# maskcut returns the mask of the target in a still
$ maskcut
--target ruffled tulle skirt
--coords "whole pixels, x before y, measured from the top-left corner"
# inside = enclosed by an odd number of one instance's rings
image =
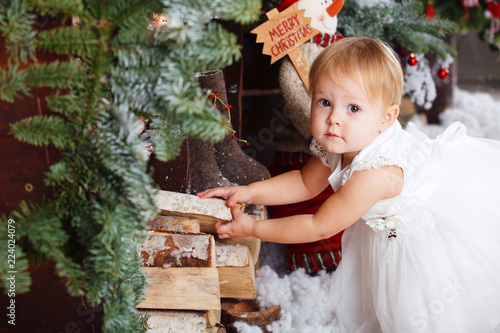
[[[347,229],[343,238],[343,260],[332,278],[330,298],[343,332],[353,332],[500,332],[500,142],[465,137],[459,142],[444,143],[441,148],[444,172],[434,192],[423,204],[433,218],[433,222],[411,230],[398,231],[395,239],[389,240],[386,232],[376,233],[362,219]]]

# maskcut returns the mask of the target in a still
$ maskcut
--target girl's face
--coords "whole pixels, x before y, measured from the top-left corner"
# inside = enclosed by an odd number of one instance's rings
[[[380,101],[373,103],[359,86],[353,81],[347,78],[336,78],[334,82],[327,77],[323,77],[316,86],[312,97],[311,118],[311,129],[313,137],[329,152],[343,155],[343,166],[350,164],[352,160],[361,150],[369,145],[381,132],[387,128],[387,115]]]

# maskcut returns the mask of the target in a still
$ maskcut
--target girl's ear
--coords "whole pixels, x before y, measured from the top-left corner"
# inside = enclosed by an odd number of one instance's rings
[[[397,120],[399,113],[399,106],[395,104],[393,105],[392,105],[385,111],[384,116],[381,123],[380,132],[382,132],[391,127],[396,120]]]

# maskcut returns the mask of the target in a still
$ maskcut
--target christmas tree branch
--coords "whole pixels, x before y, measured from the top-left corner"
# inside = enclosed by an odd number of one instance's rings
[[[0,99],[8,102],[13,103],[15,99],[23,96],[30,96],[29,89],[25,84],[26,78],[26,71],[22,70],[18,70],[18,64],[13,64],[9,69],[8,73],[4,69],[0,67]]]
[[[68,145],[68,141],[72,138],[72,134],[71,130],[62,118],[57,116],[33,116],[11,124],[11,130],[15,135],[18,140],[37,146],[43,146],[51,144],[57,148],[63,148]]]
[[[157,212],[154,203],[155,188],[147,169],[148,156],[139,135],[144,127],[138,116],[146,116],[152,120],[152,141],[156,146],[157,157],[163,160],[175,158],[185,138],[192,136],[204,139],[221,140],[226,134],[225,119],[218,110],[214,110],[198,86],[197,71],[223,68],[240,56],[236,38],[212,21],[217,16],[231,18],[231,7],[237,10],[232,16],[243,22],[249,21],[259,10],[256,0],[246,0],[236,4],[229,0],[218,0],[210,6],[200,0],[139,1],[109,0],[70,1],[66,0],[0,0],[10,12],[0,8],[0,33],[8,37],[9,56],[8,67],[0,72],[0,98],[10,102],[29,93],[29,87],[44,87],[52,91],[46,96],[47,106],[53,114],[32,116],[12,124],[12,130],[19,140],[37,145],[53,145],[61,150],[59,160],[50,166],[44,180],[45,184],[54,187],[54,196],[41,206],[23,203],[11,214],[23,229],[15,236],[25,238],[21,249],[17,249],[22,267],[28,267],[24,255],[35,261],[54,260],[58,274],[64,279],[70,295],[84,295],[91,305],[96,306],[102,303],[104,307],[103,332],[140,332],[145,326],[137,318],[135,307],[142,300],[145,281],[138,246],[145,235],[144,225]],[[50,15],[64,19],[77,15],[78,26],[56,28],[41,32],[35,37],[32,26],[34,17],[28,15],[27,7],[39,15]],[[19,59],[25,60],[37,51],[69,56],[67,61],[44,62],[40,60],[20,71]],[[149,28],[149,18],[163,6],[174,23],[164,28]],[[2,283],[6,285],[5,264],[4,260],[0,264]],[[4,234],[0,234],[0,243],[9,242]],[[26,271],[21,275],[29,285],[29,276]]]
[[[11,59],[17,63],[19,58],[22,62],[26,63],[28,57],[34,60],[34,53],[35,49],[34,40],[36,33],[32,28],[32,24],[34,23],[35,16],[29,12],[27,7],[21,0],[14,0],[12,1],[5,1],[4,6],[0,7],[0,33],[5,39],[5,44],[7,51],[11,53]]]
[[[87,28],[83,28],[77,29],[73,27],[66,27],[64,28],[59,28],[40,32],[37,36],[37,47],[44,52],[58,54],[72,54],[76,56],[85,57],[92,53],[98,42],[94,32]]]

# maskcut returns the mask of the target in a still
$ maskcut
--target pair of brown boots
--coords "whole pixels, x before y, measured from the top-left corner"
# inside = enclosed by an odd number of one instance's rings
[[[232,185],[246,185],[264,179],[270,178],[269,171],[261,164],[244,153],[241,149],[238,142],[229,133],[221,142],[215,143],[191,138],[186,141],[180,155],[175,161],[161,163],[156,160],[153,164],[155,181],[161,189],[194,194],[211,188]],[[216,108],[229,119],[227,107],[228,103],[223,71],[215,71],[201,74],[199,78],[200,87],[208,92],[217,93],[220,100],[215,103]]]

